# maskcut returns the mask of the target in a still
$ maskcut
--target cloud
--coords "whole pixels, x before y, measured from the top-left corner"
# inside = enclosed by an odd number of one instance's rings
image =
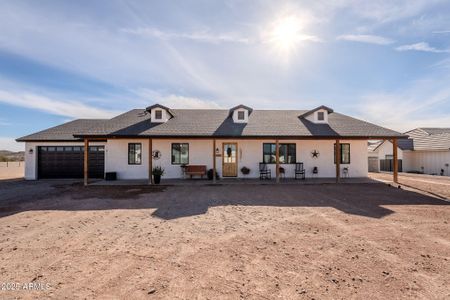
[[[118,114],[118,112],[101,109],[90,106],[78,101],[64,100],[58,100],[35,94],[26,92],[13,92],[2,90],[0,90],[0,102],[15,106],[38,110],[51,114],[75,118],[109,118]]]
[[[391,39],[380,36],[374,35],[369,35],[359,34],[357,35],[353,34],[350,34],[346,35],[341,35],[337,37],[337,40],[341,40],[358,42],[365,43],[380,45],[388,45],[394,43],[395,41]]]
[[[140,89],[133,92],[140,97],[146,99],[151,99],[151,103],[158,103],[166,106],[171,108],[186,109],[206,109],[204,108],[213,109],[219,109],[224,108],[215,101],[202,99],[196,97],[192,97],[174,94],[164,94],[160,92],[149,89]],[[145,105],[150,105],[146,101]]]
[[[126,33],[143,37],[148,37],[160,39],[164,40],[183,39],[216,44],[226,42],[247,44],[251,43],[250,38],[242,37],[232,33],[212,33],[208,31],[208,30],[190,33],[184,33],[169,31],[163,31],[159,29],[151,27],[143,27],[134,29],[130,28],[123,28],[119,31]]]
[[[431,33],[436,34],[450,34],[450,30],[443,30],[439,31],[434,31]]]
[[[446,53],[450,52],[450,50],[446,49],[438,49],[429,45],[428,43],[424,42],[420,42],[418,43],[406,45],[403,45],[395,48],[395,50],[400,51],[420,51],[424,52],[441,53]]]
[[[15,138],[9,137],[0,137],[0,150],[18,151],[24,151],[24,143],[19,143],[15,141]]]
[[[176,95],[170,95],[165,97],[160,100],[161,104],[165,105],[172,108],[196,109],[219,109],[224,108],[220,106],[220,105],[213,101],[204,100],[197,98],[187,97]]]
[[[362,118],[374,123],[403,132],[419,127],[450,127],[450,112],[444,108],[450,106],[450,88],[447,83],[449,79],[448,76],[438,80],[434,78],[416,81],[412,82],[407,86],[397,91],[388,92],[382,91],[368,93],[362,96],[360,103],[357,107],[357,115]]]

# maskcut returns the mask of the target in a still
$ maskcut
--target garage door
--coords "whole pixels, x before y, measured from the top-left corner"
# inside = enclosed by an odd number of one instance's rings
[[[83,178],[84,146],[42,146],[38,148],[38,178]],[[89,178],[104,178],[104,146],[89,146]]]

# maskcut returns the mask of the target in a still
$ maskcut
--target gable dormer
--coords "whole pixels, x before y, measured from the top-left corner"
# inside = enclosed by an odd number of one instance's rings
[[[230,109],[230,117],[232,118],[234,123],[248,123],[248,120],[251,113],[253,109],[247,106],[243,105],[239,105]]]
[[[146,111],[150,113],[150,119],[152,123],[164,123],[171,119],[173,116],[173,114],[169,108],[159,104],[155,104],[146,108]]]
[[[328,124],[328,118],[329,114],[333,113],[332,109],[322,105],[301,115],[301,117],[302,117],[313,123],[318,124]]]

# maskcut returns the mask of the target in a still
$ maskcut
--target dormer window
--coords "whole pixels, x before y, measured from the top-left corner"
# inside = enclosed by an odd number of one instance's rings
[[[230,113],[229,115],[232,119],[234,123],[248,123],[249,117],[253,109],[244,105],[239,105],[230,109]]]
[[[334,111],[330,108],[325,106],[321,106],[306,112],[303,114],[299,116],[313,123],[318,124],[328,124],[329,115]]]
[[[156,104],[146,108],[146,111],[150,113],[150,121],[153,123],[164,123],[170,120],[174,115],[172,111],[167,107],[163,106],[159,104]]]
[[[317,117],[318,121],[324,121],[325,119],[324,114],[326,114],[322,111],[320,111],[317,113]]]

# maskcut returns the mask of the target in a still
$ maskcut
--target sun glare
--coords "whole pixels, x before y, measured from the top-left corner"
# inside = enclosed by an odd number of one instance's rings
[[[302,25],[300,19],[296,17],[292,16],[288,16],[280,19],[273,23],[273,29],[271,30],[269,39],[272,44],[279,50],[285,52],[292,52],[296,48],[298,44],[302,39],[302,33],[301,35]]]

